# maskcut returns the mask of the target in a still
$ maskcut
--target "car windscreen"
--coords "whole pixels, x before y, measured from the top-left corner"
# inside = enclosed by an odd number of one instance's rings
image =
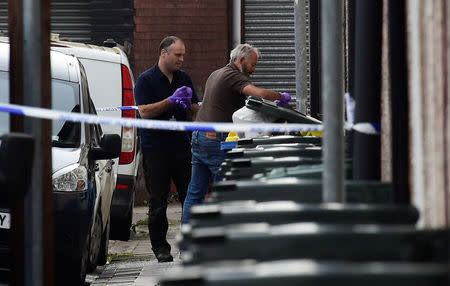
[[[57,111],[80,112],[79,89],[79,85],[76,83],[56,79],[52,79],[52,109]],[[81,124],[73,122],[60,120],[52,120],[52,141],[54,147],[75,148],[80,145],[81,131]],[[9,103],[9,73],[4,71],[0,71],[0,102],[5,103]],[[10,119],[8,113],[0,112],[0,135],[10,132]]]

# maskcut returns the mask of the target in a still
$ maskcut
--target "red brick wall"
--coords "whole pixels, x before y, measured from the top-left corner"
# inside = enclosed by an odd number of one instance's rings
[[[228,60],[230,43],[229,34],[232,24],[229,19],[229,12],[231,8],[231,0],[135,0],[134,59],[134,73],[136,78],[144,71],[155,64],[158,58],[157,50],[160,42],[165,36],[174,35],[183,39],[186,47],[186,53],[182,69],[189,73],[194,83],[195,88],[200,95],[202,95],[205,83],[210,73],[226,64]]]

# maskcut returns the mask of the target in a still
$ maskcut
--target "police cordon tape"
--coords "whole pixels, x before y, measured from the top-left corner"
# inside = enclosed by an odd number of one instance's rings
[[[240,132],[296,132],[323,131],[323,126],[318,124],[278,123],[265,123],[261,124],[249,123],[241,123],[203,122],[169,121],[146,119],[137,119],[121,118],[106,116],[100,116],[92,114],[86,114],[58,111],[49,109],[12,104],[0,103],[0,112],[4,112],[14,114],[43,119],[58,120],[95,124],[104,124],[120,126],[163,130],[186,131],[193,131],[197,130],[202,131],[229,132],[229,131]],[[379,134],[379,125],[372,123],[359,123],[351,125],[349,124],[344,125],[346,129],[353,129],[359,132],[369,134]],[[137,109],[137,107],[112,107],[120,110]],[[114,110],[111,108],[106,108],[110,111]]]
[[[96,108],[96,111],[115,111],[132,110],[138,110],[138,107],[136,106],[125,106],[121,107],[108,107],[100,108]]]

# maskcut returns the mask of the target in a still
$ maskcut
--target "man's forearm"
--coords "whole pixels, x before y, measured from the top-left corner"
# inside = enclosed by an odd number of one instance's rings
[[[146,119],[150,119],[158,116],[169,109],[170,107],[170,103],[168,99],[164,99],[164,100],[155,103],[142,105],[138,105],[138,110],[141,117],[142,118]]]
[[[189,117],[191,121],[195,121],[197,114],[200,108],[201,107],[197,104],[192,104],[192,108],[191,109],[188,113],[188,119]]]
[[[275,91],[267,89],[261,88],[259,88],[253,85],[248,85],[244,87],[242,91],[246,96],[250,96],[250,95],[259,97],[270,100],[277,100],[282,98],[281,94]]]

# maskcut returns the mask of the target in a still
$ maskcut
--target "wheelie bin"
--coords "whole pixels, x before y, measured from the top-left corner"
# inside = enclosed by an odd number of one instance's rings
[[[258,203],[254,201],[234,201],[217,204],[211,204],[194,206],[191,210],[190,226],[182,228],[178,241],[180,249],[186,249],[191,241],[192,230],[204,227],[223,227],[228,225],[248,223],[256,223],[260,222],[272,225],[276,225],[301,222],[312,222],[326,224],[356,224],[413,225],[417,222],[419,215],[418,211],[414,206],[406,205],[384,204],[353,204],[343,203],[301,204],[290,201],[280,201],[262,202]]]
[[[306,157],[321,158],[322,154],[321,147],[307,147],[303,148],[287,147],[271,147],[273,148],[261,149],[238,149],[240,148],[233,149],[227,152],[226,158],[241,158],[264,157],[270,156],[277,157],[284,157],[291,156]]]
[[[417,222],[419,215],[417,208],[411,205],[385,204],[360,204],[338,203],[303,204],[290,201],[274,201],[266,202],[244,201],[233,201],[214,204],[192,206],[191,212],[190,223],[192,228],[200,227],[221,226],[232,224],[260,222],[265,222],[272,225],[299,222],[337,223],[344,224],[409,224],[413,225]]]
[[[276,136],[269,136],[250,138],[242,138],[237,140],[237,148],[250,148],[255,147],[259,145],[271,144],[290,143],[302,143],[313,144],[317,146],[322,146],[322,137],[314,136],[307,136],[285,135],[278,135]]]
[[[279,106],[272,101],[263,99],[259,97],[249,96],[246,100],[245,106],[250,109],[254,110],[261,113],[261,114],[268,115],[276,119],[274,121],[279,121],[293,123],[316,124],[321,124],[322,122],[315,118],[306,115],[300,112],[290,108],[286,107]]]
[[[223,181],[215,183],[212,187],[211,195],[207,202],[215,203],[220,202],[238,200],[254,200],[259,202],[268,201],[290,200],[302,203],[318,203],[322,202],[322,181],[313,179],[301,179],[293,177],[280,178],[263,180],[243,180]],[[384,183],[377,181],[362,181],[348,180],[345,182],[346,194],[345,202],[356,203],[393,203],[393,198],[392,185],[389,183]]]
[[[284,157],[280,158],[268,157],[257,157],[255,158],[243,158],[231,159],[226,163],[222,164],[221,168],[220,173],[227,180],[251,178],[256,174],[262,173],[266,175],[270,173],[273,169],[278,168],[281,166],[288,167],[294,167],[302,165],[311,166],[317,165],[322,163],[321,158],[295,157]]]
[[[271,179],[289,177],[293,177],[301,179],[322,179],[323,172],[324,168],[323,164],[316,164],[314,165],[308,165],[290,166],[280,167],[268,169],[264,173],[260,172],[253,175],[251,178],[255,180],[264,179]],[[345,179],[351,179],[353,170],[350,160],[346,160],[349,161],[345,163]],[[241,178],[236,175],[232,177],[230,176],[226,178],[237,180],[241,180]],[[250,178],[248,175],[245,179],[246,178]]]
[[[14,219],[12,216],[14,206],[19,204],[17,202],[23,201],[30,187],[33,162],[34,158],[34,136],[22,133],[5,133],[0,138],[0,234],[0,285],[8,285],[14,276],[14,271],[13,258],[18,247],[14,248],[12,239],[19,236],[14,234],[17,227],[14,223]],[[25,241],[19,241],[15,244],[25,246]]]
[[[199,264],[194,266],[181,265],[170,269],[159,281],[160,286],[176,286],[180,285],[189,286],[270,286],[276,285],[291,286],[343,285],[350,286],[376,286],[380,285],[387,286],[448,286],[449,268],[445,263],[421,263],[399,262],[328,262],[295,259],[291,260],[285,260],[262,262],[248,261],[250,260]]]
[[[448,262],[449,258],[450,229],[417,229],[411,225],[406,225],[346,224],[297,223],[278,225],[270,225],[266,223],[249,223],[214,227],[205,227],[192,229],[190,241],[183,257],[183,264],[189,264],[202,263],[210,261],[251,259],[259,261],[300,258],[305,259],[344,261],[399,261],[422,262]]]

